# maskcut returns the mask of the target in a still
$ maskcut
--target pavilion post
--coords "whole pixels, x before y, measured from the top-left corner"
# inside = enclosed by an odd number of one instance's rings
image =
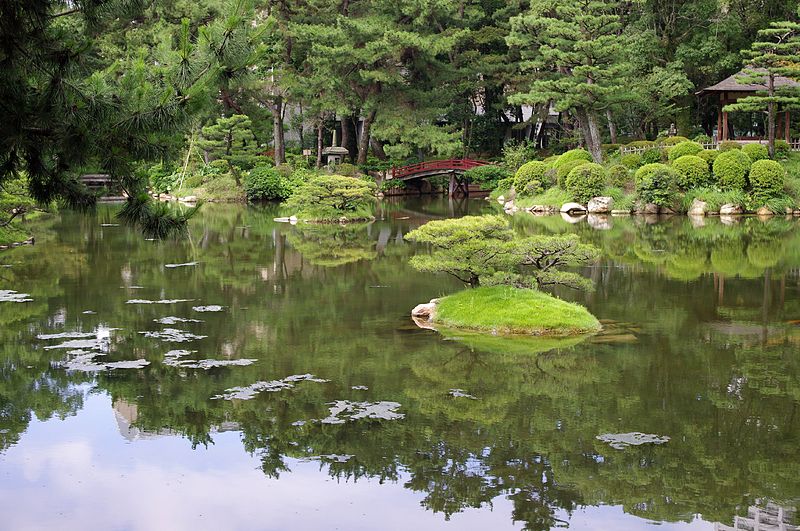
[[[729,138],[728,123],[728,112],[724,111],[723,111],[722,115],[723,129],[722,140],[726,142]]]
[[[723,116],[722,107],[722,103],[720,100],[720,106],[717,119],[717,142],[721,142],[723,139],[723,129],[722,114]]]
[[[791,134],[790,129],[790,113],[787,109],[784,114],[784,134],[786,142],[791,142],[791,137],[790,139]]]

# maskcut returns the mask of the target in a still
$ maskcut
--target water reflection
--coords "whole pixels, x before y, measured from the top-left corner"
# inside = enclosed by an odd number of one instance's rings
[[[460,210],[448,202],[388,201],[373,223],[356,226],[293,226],[273,223],[273,210],[208,206],[192,224],[190,241],[153,243],[122,227],[102,226],[113,221],[110,210],[88,218],[67,213],[44,228],[39,245],[0,254],[0,288],[31,294],[31,303],[0,303],[0,466],[0,489],[24,506],[27,476],[11,473],[29,451],[62,452],[53,436],[66,418],[80,423],[93,447],[108,437],[103,423],[87,423],[83,418],[113,415],[113,430],[132,443],[103,458],[103,466],[118,467],[127,454],[142,457],[138,446],[160,440],[199,482],[203,468],[224,462],[215,447],[256,460],[264,483],[226,476],[227,485],[248,500],[245,489],[282,489],[308,461],[340,482],[368,484],[395,501],[412,493],[425,511],[426,527],[453,517],[462,528],[507,525],[533,529],[580,525],[582,513],[602,522],[608,505],[622,508],[613,518],[635,529],[649,521],[697,524],[699,520],[729,524],[757,508],[794,507],[800,494],[797,405],[800,394],[800,273],[800,235],[796,221],[747,219],[732,227],[712,218],[701,227],[679,218],[651,224],[635,219],[616,219],[602,231],[587,223],[567,224],[558,217],[515,216],[517,231],[547,233],[576,232],[602,249],[604,261],[584,271],[597,283],[594,294],[558,293],[586,305],[606,323],[604,335],[556,344],[420,330],[407,319],[408,310],[417,303],[459,288],[451,279],[414,273],[406,263],[416,250],[402,239],[406,232],[425,220],[492,208],[487,202],[470,201]],[[109,330],[109,341],[95,359],[103,364],[146,359],[147,367],[91,373],[67,370],[58,364],[75,353],[43,348],[55,342],[36,339],[39,334]],[[400,419],[357,418],[341,423],[320,423],[341,403],[397,403]],[[228,390],[307,374],[331,381],[273,387],[247,400],[210,400]],[[669,442],[616,449],[597,436],[634,432],[669,437]],[[186,340],[176,345],[152,335],[166,328],[180,328]],[[330,488],[311,481],[304,486],[308,499],[328,495]],[[204,367],[175,363],[175,359],[218,360],[219,365]],[[176,301],[168,304],[126,304],[130,299]],[[192,307],[220,305],[224,311],[196,313]],[[403,487],[380,491],[379,482]],[[497,507],[504,507],[502,525],[496,517]],[[176,358],[176,347],[192,353]],[[109,400],[86,408],[100,396]],[[192,267],[165,267],[194,262]]]

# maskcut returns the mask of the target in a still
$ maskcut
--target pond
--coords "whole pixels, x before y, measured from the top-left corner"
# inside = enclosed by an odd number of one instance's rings
[[[414,305],[461,288],[453,279],[416,273],[407,264],[417,249],[402,240],[405,233],[427,220],[494,210],[485,200],[453,202],[439,198],[386,201],[374,223],[350,226],[305,226],[274,223],[275,209],[206,205],[192,222],[188,240],[152,242],[114,220],[115,207],[103,207],[94,216],[65,212],[37,227],[37,245],[0,253],[0,510],[3,529],[475,529],[645,529],[657,522],[664,529],[729,529],[760,517],[792,524],[800,492],[800,234],[797,219],[706,220],[699,226],[684,218],[652,220],[621,218],[572,224],[558,217],[514,216],[515,230],[527,233],[577,233],[602,249],[603,260],[582,272],[597,285],[594,293],[558,292],[561,297],[583,303],[604,322],[604,332],[583,342],[440,334],[414,326],[408,315]]]

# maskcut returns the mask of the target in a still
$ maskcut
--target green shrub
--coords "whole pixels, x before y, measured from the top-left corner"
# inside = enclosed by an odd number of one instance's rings
[[[502,151],[503,155],[503,164],[509,171],[514,172],[528,161],[532,159],[534,155],[534,145],[526,141],[521,142],[511,141],[509,143],[505,144]]]
[[[486,165],[477,167],[468,170],[463,174],[468,181],[474,183],[479,184],[486,189],[493,189],[497,187],[498,182],[506,178],[510,177],[510,172],[504,167],[497,165]]]
[[[733,150],[739,150],[743,147],[740,143],[733,141],[722,141],[718,146],[718,151],[723,152]]]
[[[498,180],[495,190],[500,190],[505,192],[511,189],[511,187],[515,185],[515,181],[513,177],[508,177],[499,181]]]
[[[686,141],[675,145],[668,150],[668,158],[671,162],[681,157],[689,155],[695,155],[704,150],[702,146],[698,143],[690,141]]]
[[[180,176],[180,174],[173,172],[172,168],[161,163],[157,163],[148,168],[147,173],[152,190],[157,193],[168,193],[174,188]]]
[[[204,182],[205,176],[201,173],[192,173],[184,179],[183,187],[190,189],[200,187]]]
[[[605,187],[606,173],[604,169],[601,165],[594,163],[586,163],[572,169],[566,178],[565,185],[566,189],[578,203],[585,204],[594,197],[599,196]]]
[[[691,206],[694,199],[697,199],[706,202],[709,212],[718,212],[721,206],[728,203],[738,205],[745,205],[747,198],[746,194],[742,190],[722,191],[715,187],[700,187],[690,189],[684,195],[682,208],[684,212],[688,211]]]
[[[695,136],[692,140],[702,145],[703,144],[709,144],[713,142],[713,138],[709,136],[704,134],[700,134]]]
[[[791,146],[787,141],[783,140],[775,140],[775,159],[784,159],[788,158],[791,152]]]
[[[613,154],[618,152],[622,144],[616,143],[610,143],[608,144],[602,144],[601,149],[603,153],[606,157]]]
[[[553,163],[553,167],[558,171],[565,165],[567,165],[576,161],[581,161],[592,162],[593,160],[591,154],[587,151],[583,149],[572,149],[559,156],[557,160]]]
[[[312,221],[330,221],[364,219],[371,217],[371,206],[374,201],[376,186],[373,182],[339,175],[318,175],[299,186],[292,194],[284,204],[288,210],[299,218]]]
[[[687,142],[690,140],[683,136],[671,136],[673,137],[668,137],[661,140],[658,144],[665,146],[674,146],[681,143]]]
[[[685,190],[691,188],[702,186],[706,186],[712,184],[711,172],[708,163],[700,157],[693,155],[685,155],[675,160],[672,164],[673,168],[678,172],[678,183],[680,187]]]
[[[351,177],[355,176],[358,170],[356,166],[352,164],[346,163],[341,163],[336,165],[334,169],[338,175],[341,175]]]
[[[588,163],[590,162],[579,158],[579,160],[573,160],[565,163],[555,168],[557,181],[558,185],[563,187],[566,179],[570,172],[577,167]]]
[[[672,168],[663,164],[648,164],[639,169],[636,173],[636,189],[639,199],[645,203],[651,203],[661,206],[673,206],[677,197],[677,182],[678,176],[676,171]]]
[[[284,175],[275,167],[263,165],[255,167],[247,174],[243,180],[244,187],[247,199],[251,201],[268,200],[284,200],[290,196],[295,187],[291,180]]]
[[[643,152],[641,156],[642,164],[650,164],[662,162],[663,158],[663,151],[659,148],[653,148],[647,150]]]
[[[742,146],[742,151],[750,158],[752,162],[769,158],[768,147],[765,145],[753,143],[749,143]]]
[[[723,189],[732,190],[736,189],[740,190],[745,188],[747,182],[746,177],[751,164],[749,157],[740,149],[732,149],[730,150],[721,152],[713,163],[713,172],[718,186]]]
[[[626,147],[633,148],[651,148],[656,146],[656,142],[645,140],[636,140],[638,141],[633,141],[627,144],[626,143]]]
[[[195,190],[195,195],[201,200],[208,200],[228,202],[237,202],[245,199],[241,188],[230,174],[219,174],[208,180],[202,187]]]
[[[620,159],[620,163],[626,167],[631,170],[635,170],[642,165],[642,156],[638,153],[629,153],[624,155]]]
[[[537,161],[533,161],[523,164],[517,171],[514,177],[514,187],[517,193],[524,195],[535,195],[541,192],[550,185],[546,176],[548,169],[548,165],[543,162]]]
[[[704,150],[700,152],[696,155],[704,160],[711,166],[716,159],[720,152],[716,150],[712,149],[710,150]]]
[[[630,170],[625,166],[621,164],[616,164],[608,168],[607,173],[608,178],[607,180],[609,185],[616,187],[624,188],[631,180]]]
[[[749,179],[751,187],[751,197],[755,204],[762,205],[769,200],[783,195],[785,181],[786,179],[786,171],[780,163],[770,160],[758,160],[752,164],[749,175]]]

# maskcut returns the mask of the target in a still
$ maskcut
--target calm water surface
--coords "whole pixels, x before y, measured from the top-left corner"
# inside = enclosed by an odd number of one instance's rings
[[[682,218],[652,224],[627,218],[571,224],[557,217],[516,216],[515,226],[521,233],[577,233],[603,250],[603,261],[583,272],[597,283],[594,294],[559,291],[560,296],[586,304],[605,324],[604,333],[582,342],[443,335],[414,327],[407,314],[413,305],[461,288],[449,278],[416,274],[406,263],[417,250],[402,240],[404,233],[427,220],[491,210],[485,201],[452,204],[438,199],[386,202],[376,222],[353,227],[274,224],[275,209],[206,205],[192,224],[189,241],[155,243],[116,223],[113,206],[88,217],[67,212],[41,224],[37,246],[0,253],[0,426],[0,529],[196,530],[445,529],[651,529],[750,529],[748,519],[778,519],[792,525],[800,493],[800,235],[797,219],[747,220],[731,225],[712,218],[699,227]],[[624,445],[632,431],[647,434],[647,444]]]

